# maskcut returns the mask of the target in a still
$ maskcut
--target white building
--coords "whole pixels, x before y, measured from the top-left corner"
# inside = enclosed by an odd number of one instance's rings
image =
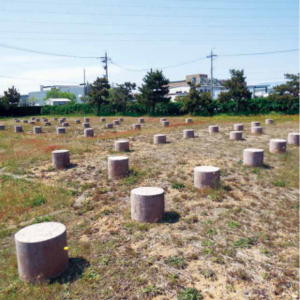
[[[48,98],[45,102],[46,105],[56,106],[59,105],[63,105],[67,104],[71,102],[71,100],[66,98]]]

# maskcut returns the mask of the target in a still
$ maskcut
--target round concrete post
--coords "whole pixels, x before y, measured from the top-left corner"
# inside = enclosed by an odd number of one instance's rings
[[[259,127],[260,126],[260,122],[254,121],[252,122],[251,123],[251,127]]]
[[[28,120],[23,120],[23,123],[26,124],[28,123]]]
[[[263,133],[263,128],[260,126],[253,126],[255,127],[251,127],[251,133],[253,134],[257,134],[258,135]]]
[[[183,132],[183,138],[186,139],[190,138],[194,138],[194,130],[192,129],[184,129]]]
[[[185,121],[185,123],[190,124],[188,123],[193,123],[193,120],[190,118],[186,118]]]
[[[93,137],[94,136],[94,132],[93,128],[85,128],[84,131],[84,136],[87,137]]]
[[[114,142],[114,150],[118,152],[125,152],[129,151],[129,140],[127,139],[120,139]]]
[[[64,122],[63,125],[65,127],[69,127],[69,123],[68,122]]]
[[[233,125],[233,130],[236,131],[243,131],[244,129],[244,125],[242,124],[238,123]]]
[[[15,133],[18,133],[23,132],[23,127],[19,125],[15,125],[14,129]]]
[[[156,144],[162,144],[166,143],[167,138],[165,134],[157,134],[153,136],[153,143]]]
[[[132,124],[132,128],[135,130],[140,130],[141,129],[141,125],[139,124]]]
[[[5,125],[4,124],[0,124],[0,130],[5,130]]]
[[[88,122],[84,122],[82,126],[84,127],[82,128],[90,128],[90,124]]]
[[[54,116],[53,121],[57,121],[58,119],[59,118],[55,117]]]
[[[36,120],[36,117],[32,117],[31,120]]]
[[[40,122],[40,118],[36,118],[36,122]]]
[[[289,133],[288,136],[288,144],[291,144],[299,146],[300,142],[299,144],[300,140],[300,133],[294,132],[293,133]]]
[[[263,165],[264,155],[264,150],[262,149],[248,148],[243,150],[243,165],[248,166],[258,167]]]
[[[111,123],[108,123],[104,126],[109,129],[110,129],[114,127],[115,126]]]
[[[220,169],[216,167],[210,166],[199,166],[194,168],[194,186],[199,189],[212,188],[216,188],[219,186],[220,182]]]
[[[65,127],[58,127],[56,128],[56,132],[59,136],[59,134],[65,134],[66,132],[66,131]]]
[[[285,139],[271,139],[269,145],[269,151],[272,153],[284,153],[286,152],[286,148],[287,142]]]
[[[45,121],[44,126],[51,126],[51,123],[50,122],[46,122]]]
[[[62,118],[60,120],[59,118],[59,123],[62,124],[66,121]]]
[[[128,176],[129,170],[129,161],[128,157],[124,156],[112,156],[108,157],[108,178],[111,179],[119,179]]]
[[[16,124],[17,123],[20,123],[20,120],[19,119],[15,119]]]
[[[54,168],[58,169],[62,169],[67,168],[70,164],[70,154],[69,150],[56,150],[52,151],[52,161]]]
[[[100,118],[100,122],[105,122],[106,120],[106,118]]]
[[[34,121],[30,121],[29,124],[34,125],[37,123]]]
[[[81,122],[82,121],[78,119],[76,120],[75,121],[76,124],[80,124]]]
[[[113,120],[113,124],[116,125],[120,125],[120,121],[118,120]]]
[[[122,122],[124,121],[124,117],[123,119],[122,117],[118,119],[121,123]]]
[[[210,125],[208,129],[208,130],[210,134],[214,133],[218,133],[219,131],[219,126],[217,125]]]
[[[241,131],[231,131],[230,134],[229,138],[231,139],[229,140],[242,140],[242,138],[243,132]]]
[[[272,119],[266,119],[265,122],[265,124],[269,125],[274,124],[274,120]]]
[[[33,129],[33,133],[36,134],[41,134],[42,132],[42,127],[38,126],[35,126]]]
[[[143,124],[141,123],[145,123],[145,122],[144,118],[138,118],[138,123]]]
[[[131,218],[136,221],[141,222],[154,223],[158,222],[162,220],[164,215],[165,204],[164,189],[157,187],[142,187],[131,190]]]
[[[163,121],[167,121],[167,119],[165,118],[160,118],[160,123],[165,122]]]
[[[89,123],[90,122],[90,118],[84,117],[84,123]]]
[[[166,121],[162,121],[161,123],[163,127],[168,127],[169,125],[169,121],[165,120]]]
[[[35,283],[56,277],[62,273],[68,267],[68,253],[66,249],[67,243],[66,226],[57,222],[44,222],[41,223],[30,225],[18,231],[14,236],[15,240],[18,269],[20,279],[27,282]]]

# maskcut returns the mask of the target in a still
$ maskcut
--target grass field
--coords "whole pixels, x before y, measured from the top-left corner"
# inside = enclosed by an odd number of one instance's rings
[[[44,133],[39,135],[32,134],[32,125],[22,124],[25,133],[13,133],[13,119],[0,121],[8,127],[0,134],[0,299],[172,299],[192,300],[201,299],[298,299],[298,212],[299,148],[289,144],[287,154],[269,154],[268,147],[269,138],[287,138],[288,132],[298,132],[298,116],[263,115],[252,117],[193,117],[193,124],[184,124],[184,117],[170,117],[170,128],[161,128],[158,118],[146,117],[142,130],[132,130],[131,125],[137,119],[127,117],[121,125],[113,129],[106,129],[96,116],[90,118],[96,137],[84,138],[82,125],[73,121],[79,117],[70,117],[66,135],[57,136],[55,132],[56,122],[51,120],[53,126],[43,127]],[[70,262],[70,267],[62,276],[50,282],[37,285],[23,283],[18,277],[13,236],[16,231],[29,224],[51,220],[61,222],[67,225]],[[140,186],[158,186],[164,188],[166,195],[166,214],[163,222],[156,224],[133,223],[130,218],[130,190]],[[129,156],[131,172],[129,177],[116,181],[107,180],[107,156],[113,154],[113,140],[126,136],[130,141],[131,151],[125,154]],[[213,165],[221,168],[221,187],[215,190],[197,191],[193,186],[193,167],[201,165]],[[261,168],[251,168],[242,166],[242,150],[249,147],[265,149],[265,166]],[[51,152],[55,149],[69,149],[74,167],[61,171],[54,170],[51,164]],[[244,141],[229,141],[229,133],[234,123],[245,123]],[[260,121],[264,127],[265,134],[257,136],[250,135],[250,121]],[[162,145],[153,145],[152,136],[156,133],[166,133],[169,143]],[[197,138],[182,140],[182,130],[186,128],[194,128]],[[220,133],[208,136],[207,127],[213,124],[220,124]],[[275,125],[263,125],[266,118],[274,118]]]

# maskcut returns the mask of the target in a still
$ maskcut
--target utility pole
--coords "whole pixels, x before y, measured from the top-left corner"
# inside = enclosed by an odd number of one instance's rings
[[[211,96],[213,100],[214,94],[214,84],[213,69],[213,61],[214,57],[217,57],[217,55],[213,53],[213,50],[211,50],[211,52],[209,56],[206,57],[211,59]]]
[[[107,54],[107,52],[105,52],[105,56],[104,57],[100,57],[101,61],[104,65],[105,75],[105,76],[108,81],[108,63],[110,60],[110,59]]]

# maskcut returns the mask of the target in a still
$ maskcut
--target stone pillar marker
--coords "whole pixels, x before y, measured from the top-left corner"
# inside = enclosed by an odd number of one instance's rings
[[[106,128],[111,129],[115,126],[111,123],[107,123],[105,126]]]
[[[161,123],[163,127],[168,127],[169,125],[169,121],[165,120],[166,121],[162,121]]]
[[[164,122],[162,121],[167,121],[167,119],[165,118],[160,118],[160,123]]]
[[[42,127],[38,126],[35,126],[33,129],[34,134],[41,134],[42,132]]]
[[[46,122],[45,121],[44,126],[51,126],[51,123],[50,122]]]
[[[220,182],[220,169],[216,167],[212,166],[198,166],[194,168],[194,186],[199,189],[212,188],[216,188],[219,186]]]
[[[255,127],[260,126],[260,122],[254,121],[251,122],[251,127]]]
[[[0,124],[0,130],[5,130],[5,125],[4,124]]]
[[[284,153],[286,152],[286,148],[287,142],[285,139],[271,139],[269,145],[269,151],[272,153]]]
[[[90,122],[90,118],[86,117],[84,117],[84,123],[89,123]]]
[[[85,128],[84,131],[84,136],[87,137],[93,137],[94,136],[94,132],[93,128]]]
[[[186,118],[185,121],[185,123],[190,124],[188,123],[193,123],[193,120],[190,118]]]
[[[105,122],[107,120],[104,118],[100,118],[100,122]]]
[[[265,122],[265,124],[270,125],[270,124],[274,124],[274,120],[272,119],[266,119]]]
[[[76,124],[80,124],[81,122],[82,121],[78,119],[76,120],[75,121]]]
[[[233,130],[236,131],[243,131],[244,129],[244,125],[240,123],[235,124],[233,126]]]
[[[28,120],[23,120],[23,123],[26,124],[28,123]]]
[[[56,150],[52,151],[52,159],[53,167],[57,169],[63,169],[67,168],[70,164],[70,154],[69,150]]]
[[[165,134],[157,134],[153,136],[153,143],[156,144],[162,144],[166,143],[167,138]]]
[[[120,125],[120,121],[118,120],[113,120],[113,124],[116,125]]]
[[[242,134],[243,136],[243,131],[230,131],[230,134],[229,139],[232,140],[241,140],[243,139]]]
[[[90,124],[88,122],[84,122],[83,124],[83,128],[90,128]]]
[[[30,225],[18,231],[14,237],[15,241],[18,269],[20,279],[27,282],[35,283],[47,280],[48,279],[56,277],[68,268],[68,253],[66,249],[67,243],[66,226],[57,222],[44,222],[41,223]]]
[[[66,128],[64,127],[58,127],[56,128],[56,132],[59,136],[59,134],[65,134],[66,132]]]
[[[135,130],[140,130],[141,129],[141,125],[139,124],[132,124],[132,128]]]
[[[184,129],[183,132],[183,138],[185,139],[192,138],[196,137],[194,135],[194,130],[192,129]]]
[[[23,132],[23,127],[19,125],[15,125],[14,129],[15,133],[18,133]]]
[[[109,156],[108,159],[108,178],[111,179],[120,179],[124,177],[128,176],[129,172],[129,158],[125,156]]]
[[[139,187],[131,191],[131,219],[140,222],[155,223],[160,221],[163,219],[165,206],[165,193],[163,189],[159,187]]]
[[[65,127],[69,127],[69,123],[67,122],[63,122],[63,126]]]
[[[210,134],[217,133],[219,132],[219,126],[217,125],[210,125],[208,129],[208,130]]]
[[[128,152],[129,150],[129,140],[127,139],[120,139],[114,142],[114,150],[118,152]]]
[[[289,133],[288,136],[288,144],[291,144],[299,146],[300,144],[300,133],[296,132],[291,132],[293,133]]]
[[[243,154],[243,165],[247,166],[258,167],[263,165],[264,155],[264,150],[262,149],[250,148],[246,148],[248,149],[244,149]]]
[[[141,123],[145,123],[145,122],[144,118],[138,118],[138,123],[143,124]]]
[[[259,135],[263,133],[263,128],[260,126],[254,126],[252,127],[251,128],[251,132],[252,134],[256,134]]]

